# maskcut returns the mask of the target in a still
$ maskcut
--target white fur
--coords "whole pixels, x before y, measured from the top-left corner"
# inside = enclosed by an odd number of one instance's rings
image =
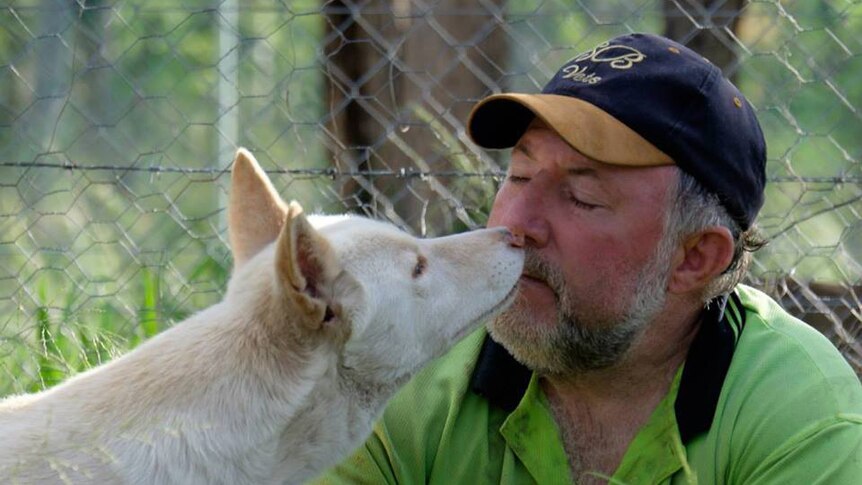
[[[251,155],[241,149],[235,162],[229,227],[236,266],[224,300],[160,334],[119,359],[83,373],[48,391],[0,400],[0,483],[248,484],[301,483],[334,464],[364,440],[391,394],[423,365],[508,302],[521,270],[523,254],[508,244],[505,230],[483,230],[445,238],[420,240],[400,232],[389,225],[357,217],[305,219],[298,205],[282,202]],[[423,274],[413,277],[420,255],[428,260]],[[336,310],[334,318],[325,321],[325,307]]]

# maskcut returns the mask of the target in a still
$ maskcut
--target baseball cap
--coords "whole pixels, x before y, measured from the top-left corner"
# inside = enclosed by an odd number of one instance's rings
[[[693,177],[709,191],[717,195],[721,203],[743,230],[751,226],[764,201],[766,146],[762,131],[751,105],[734,85],[722,75],[721,71],[702,56],[672,40],[652,34],[635,33],[614,38],[566,62],[539,94],[506,93],[489,96],[474,106],[468,121],[468,134],[477,145],[490,149],[509,148],[515,145],[535,117],[540,118],[578,151],[591,158],[608,164],[646,167],[675,164]]]

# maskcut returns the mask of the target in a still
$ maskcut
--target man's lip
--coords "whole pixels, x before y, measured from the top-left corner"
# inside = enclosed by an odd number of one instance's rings
[[[553,288],[544,280],[540,279],[524,274],[522,274],[519,280],[519,286],[521,290],[533,295],[534,299],[538,295],[545,295],[539,298],[545,298],[552,294],[555,301],[557,296]],[[553,300],[548,300],[545,302],[550,304]]]
[[[520,278],[522,280],[530,283],[546,285],[547,287],[547,283],[544,280],[536,278],[532,276],[526,274],[522,274]]]

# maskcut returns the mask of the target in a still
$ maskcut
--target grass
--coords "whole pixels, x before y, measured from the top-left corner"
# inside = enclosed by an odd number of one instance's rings
[[[89,299],[78,286],[65,294],[60,305],[52,302],[51,297],[57,285],[49,276],[37,279],[32,292],[36,301],[34,321],[24,322],[19,331],[6,335],[0,333],[0,376],[0,397],[10,394],[25,392],[37,392],[51,387],[78,373],[99,365],[127,352],[141,343],[197,311],[188,300],[180,301],[166,290],[161,272],[157,268],[141,267],[132,291],[136,294],[136,304],[131,308],[124,306],[119,298],[105,297]],[[188,281],[197,281],[204,277],[223,290],[229,274],[223,264],[207,257],[191,274]],[[83,307],[75,303],[86,300],[90,305]],[[0,331],[9,333],[9,328],[0,327]]]

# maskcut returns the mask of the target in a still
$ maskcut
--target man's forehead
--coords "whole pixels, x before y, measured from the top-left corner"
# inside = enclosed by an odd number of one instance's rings
[[[677,173],[678,169],[675,165],[649,166],[645,167],[613,164],[594,159],[584,154],[564,140],[559,134],[539,118],[535,118],[525,133],[521,137],[513,148],[513,154],[519,152],[530,160],[535,160],[541,151],[542,137],[551,135],[556,138],[558,142],[567,147],[568,155],[561,158],[562,165],[570,173],[574,175],[591,175],[597,178],[603,178],[602,175],[615,172],[634,173],[667,172]],[[512,157],[512,162],[516,161],[517,157]]]
[[[554,130],[541,123],[528,129],[513,148],[513,154],[520,153],[530,160],[535,160],[544,152],[541,144],[546,142],[540,138],[544,136],[552,136],[557,138],[556,142],[566,147],[566,153],[557,160],[567,171],[574,175],[587,175],[598,176],[601,171],[612,168],[612,165],[593,159],[582,153],[562,139]],[[513,157],[511,161],[516,162],[517,157]]]

